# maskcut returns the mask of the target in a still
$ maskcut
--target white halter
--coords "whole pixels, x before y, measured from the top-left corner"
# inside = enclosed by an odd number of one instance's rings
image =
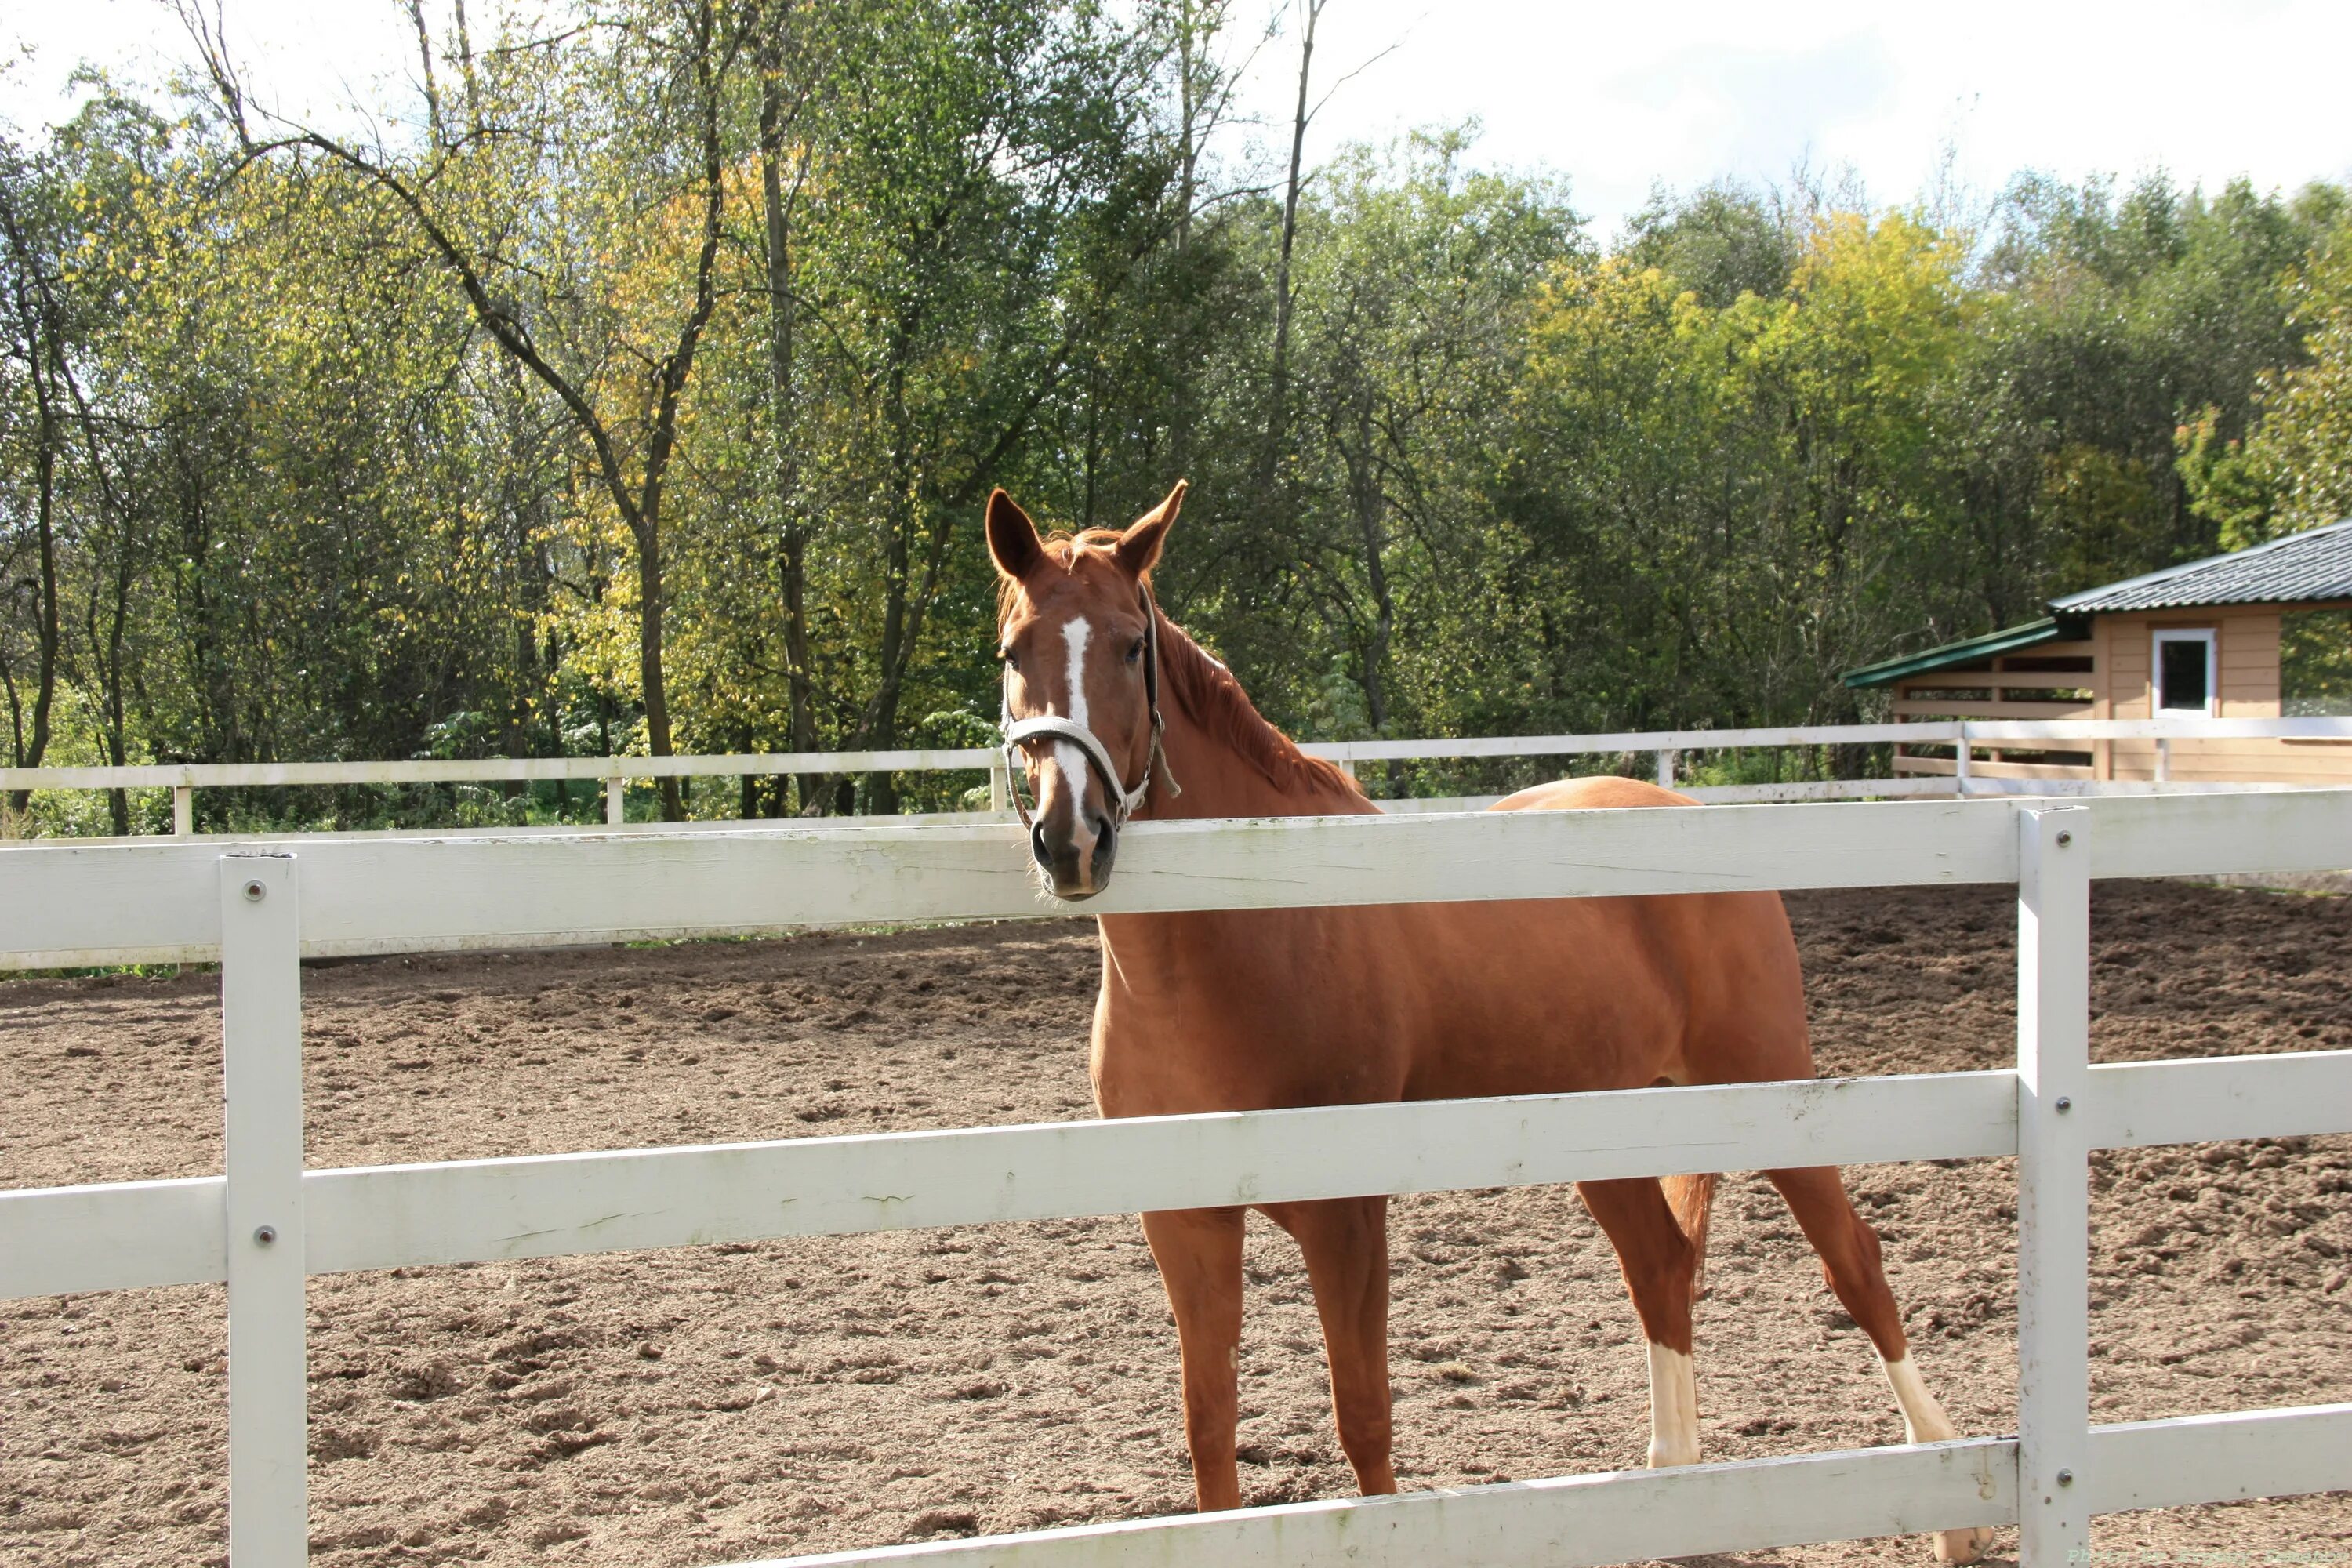
[[[1015,721],[1011,716],[1008,702],[1002,711],[1001,726],[1007,774],[1007,791],[1024,826],[1032,826],[1031,814],[1015,777],[1023,769],[1021,747],[1031,740],[1045,736],[1076,743],[1101,779],[1109,796],[1117,803],[1114,827],[1123,826],[1146,800],[1155,772],[1165,783],[1171,797],[1182,793],[1167,764],[1162,743],[1164,722],[1158,700],[1157,678],[1158,664],[1157,610],[1147,588],[1139,590],[1147,622],[1144,675],[1151,722],[1150,752],[1142,781],[1129,789],[1104,743],[1089,728],[1071,718],[1047,715]]]

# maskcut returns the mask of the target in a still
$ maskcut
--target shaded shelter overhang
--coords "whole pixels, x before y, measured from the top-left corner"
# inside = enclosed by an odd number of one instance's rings
[[[2081,634],[2053,616],[1852,670],[1843,675],[1843,684],[1851,689],[1874,688],[1937,669],[1976,662]]]
[[[2043,642],[2087,636],[2090,616],[2100,614],[2264,604],[2318,604],[2352,599],[2352,519],[2232,552],[2177,565],[2052,601],[2047,618],[1845,672],[1842,683],[1852,689],[1879,687],[1913,675],[1991,658]]]

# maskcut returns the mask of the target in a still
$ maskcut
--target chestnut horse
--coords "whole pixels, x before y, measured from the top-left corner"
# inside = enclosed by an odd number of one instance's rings
[[[1111,1117],[1802,1079],[1813,1075],[1797,950],[1778,893],[1750,893],[1105,915],[1090,1067],[1098,1110]],[[1185,492],[1182,484],[1129,529],[1046,539],[1001,489],[987,503],[986,540],[999,573],[1006,747],[1033,794],[1032,852],[1053,894],[1082,900],[1107,886],[1125,820],[1373,813],[1345,773],[1306,755],[1258,714],[1231,673],[1156,610],[1148,577]],[[1612,1244],[1648,1343],[1652,1467],[1694,1464],[1700,1457],[1692,1325],[1714,1176],[1588,1181],[1577,1192]],[[1386,1197],[1257,1205],[1301,1247],[1322,1325],[1339,1441],[1366,1495],[1395,1491],[1387,1347]],[[1147,1214],[1141,1218],[1178,1325],[1185,1425],[1202,1510],[1240,1506],[1234,1448],[1244,1211],[1237,1207]],[[1835,1167],[1767,1172],[1820,1257],[1831,1289],[1874,1344],[1913,1443],[1957,1435],[1912,1363],[1874,1232],[1853,1210]],[[1592,778],[1537,786],[1503,801],[1496,810],[1675,806],[1687,798],[1631,779]],[[1990,1543],[1990,1531],[1952,1530],[1937,1537],[1939,1559],[1972,1563]]]

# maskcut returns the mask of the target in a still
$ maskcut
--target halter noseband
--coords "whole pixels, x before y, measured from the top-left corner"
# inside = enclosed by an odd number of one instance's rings
[[[1001,722],[1008,793],[1024,827],[1033,826],[1031,813],[1013,775],[1022,769],[1021,748],[1031,740],[1048,737],[1076,743],[1100,778],[1109,796],[1117,803],[1114,828],[1124,826],[1147,798],[1154,773],[1162,779],[1171,798],[1182,793],[1168,766],[1162,743],[1164,722],[1158,700],[1157,677],[1158,667],[1157,611],[1148,587],[1139,587],[1139,600],[1147,620],[1144,677],[1151,726],[1150,752],[1142,781],[1128,789],[1106,746],[1089,728],[1070,718],[1047,715],[1014,721],[1006,705]]]

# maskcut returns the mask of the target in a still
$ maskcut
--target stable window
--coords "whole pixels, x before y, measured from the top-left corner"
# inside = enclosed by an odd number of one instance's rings
[[[2156,710],[2158,713],[2211,715],[2216,711],[2215,633],[2210,629],[2162,630],[2155,632],[2153,666],[2155,674]]]

